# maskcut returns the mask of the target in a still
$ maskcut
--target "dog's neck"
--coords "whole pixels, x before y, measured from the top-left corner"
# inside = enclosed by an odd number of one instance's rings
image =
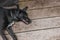
[[[13,11],[10,11],[10,14],[13,19],[17,19],[17,17],[13,14],[16,14],[11,12]]]

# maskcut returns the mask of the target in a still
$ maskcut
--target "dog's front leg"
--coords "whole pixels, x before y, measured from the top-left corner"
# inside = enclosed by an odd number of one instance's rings
[[[10,35],[13,39],[13,40],[17,40],[17,38],[12,29],[12,25],[15,23],[13,22],[9,24],[7,28],[7,30]]]
[[[3,40],[7,40],[7,39],[4,33],[4,30],[0,30],[0,34],[3,39]]]

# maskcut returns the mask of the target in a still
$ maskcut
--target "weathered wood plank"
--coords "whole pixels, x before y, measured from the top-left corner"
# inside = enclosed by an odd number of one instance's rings
[[[25,1],[23,2],[28,1],[34,1],[32,0],[18,0],[21,1]]]
[[[33,19],[46,17],[58,16],[60,16],[60,7],[56,7],[54,8],[50,8],[46,9],[48,8],[44,9],[40,9],[34,10],[29,10],[27,11],[29,15],[30,18]]]
[[[22,33],[18,33],[16,34],[18,38],[18,40],[60,40],[60,28],[56,28],[58,29],[54,29],[44,30],[34,31]],[[8,39],[11,40],[13,39],[8,35],[7,34]],[[0,38],[0,40],[1,40],[1,39]]]
[[[39,3],[36,1],[27,1],[29,2],[25,1],[27,2],[19,2],[20,8],[22,8],[26,6],[28,6],[30,10],[31,9],[38,8],[42,8],[42,3],[43,2],[39,1],[41,3]]]
[[[34,1],[29,1],[23,2],[19,2],[21,8],[22,7],[28,6],[30,8],[28,9],[40,8],[51,7],[56,6],[60,6],[60,0],[32,0]]]
[[[60,6],[60,0],[44,0],[42,1],[43,3],[43,7],[51,7],[56,6]]]
[[[60,27],[60,17],[53,17],[55,18],[51,18],[41,19],[33,20],[31,24],[27,25],[23,24],[25,23],[20,22],[16,23],[16,26],[15,24],[13,28],[14,32],[20,32],[32,30],[41,29],[49,28]]]

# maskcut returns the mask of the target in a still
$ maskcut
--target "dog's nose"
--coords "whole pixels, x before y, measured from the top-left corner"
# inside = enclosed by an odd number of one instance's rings
[[[32,20],[30,20],[29,19],[28,24],[32,23]]]

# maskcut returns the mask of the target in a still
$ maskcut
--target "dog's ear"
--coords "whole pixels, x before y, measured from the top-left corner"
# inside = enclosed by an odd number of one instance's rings
[[[29,8],[26,6],[26,7],[22,9],[25,11]]]

